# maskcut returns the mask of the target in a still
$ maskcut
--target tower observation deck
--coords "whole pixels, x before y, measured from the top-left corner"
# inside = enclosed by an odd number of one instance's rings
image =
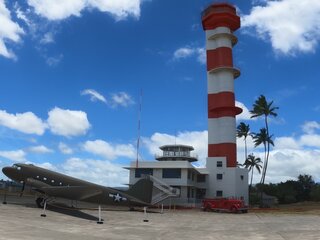
[[[195,149],[191,146],[183,145],[165,145],[160,147],[160,148],[163,152],[162,155],[157,155],[155,156],[156,160],[161,161],[183,161],[194,162],[198,160],[197,155],[190,153]]]

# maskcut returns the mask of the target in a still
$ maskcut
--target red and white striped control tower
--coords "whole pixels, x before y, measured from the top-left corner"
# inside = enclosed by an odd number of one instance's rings
[[[202,24],[206,34],[207,71],[208,95],[208,152],[207,167],[214,167],[212,174],[219,174],[219,169],[217,168],[216,161],[220,161],[225,162],[224,167],[230,171],[224,176],[225,184],[229,186],[225,192],[223,184],[214,187],[211,191],[211,195],[215,195],[218,190],[220,196],[222,191],[224,196],[229,196],[244,195],[241,193],[236,193],[232,186],[234,181],[237,182],[234,171],[242,171],[237,166],[236,131],[236,121],[235,116],[241,113],[242,109],[235,106],[234,79],[240,76],[240,71],[233,66],[233,59],[232,48],[237,42],[237,37],[232,34],[240,27],[240,18],[236,13],[235,7],[226,3],[216,3],[211,5],[202,12]],[[245,177],[239,173],[242,179]]]

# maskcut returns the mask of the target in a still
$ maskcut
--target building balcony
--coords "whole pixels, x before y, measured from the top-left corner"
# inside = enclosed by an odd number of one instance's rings
[[[161,154],[163,155],[157,154],[155,155],[155,159],[159,161],[185,161],[194,162],[198,160],[198,156],[195,154],[190,154],[190,152],[185,153],[183,152],[171,152],[167,154]]]

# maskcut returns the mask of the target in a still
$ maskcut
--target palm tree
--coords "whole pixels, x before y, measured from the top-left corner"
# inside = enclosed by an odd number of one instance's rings
[[[244,137],[245,147],[245,162],[248,157],[247,154],[247,144],[246,140],[249,135],[250,129],[249,125],[247,125],[243,122],[241,122],[237,127],[237,137],[240,138]]]
[[[274,145],[271,139],[272,137],[269,132],[268,120],[268,116],[277,117],[277,115],[276,110],[280,108],[273,106],[273,101],[269,102],[266,99],[264,95],[260,95],[253,105],[253,110],[250,111],[251,115],[252,114],[251,118],[259,117],[260,116],[264,116],[265,126],[265,136],[267,140],[265,141],[266,145],[264,145],[265,149],[265,158],[263,172],[262,176],[261,183],[264,184],[265,177],[267,168],[268,167],[268,163],[270,148],[270,144]],[[261,129],[260,132],[261,134]],[[259,145],[262,143],[258,144]]]
[[[250,190],[252,186],[253,174],[255,168],[259,173],[260,175],[262,166],[261,164],[262,162],[260,158],[258,157],[256,157],[252,154],[250,154],[247,158],[244,164],[245,168],[246,168],[250,171],[249,172],[251,171],[251,179],[249,187]]]
[[[266,130],[269,135],[268,122],[268,116],[277,117],[277,113],[275,111],[279,109],[278,107],[271,106],[273,105],[273,101],[272,101],[268,103],[264,95],[260,95],[253,105],[253,110],[250,110],[251,115],[252,114],[251,118],[260,117],[260,116],[264,116]]]
[[[267,130],[266,128],[261,128],[259,133],[254,133],[253,135],[253,139],[255,147],[259,146],[259,145],[263,144],[264,148],[264,154],[265,152],[264,159],[264,164],[262,172],[262,175],[260,183],[263,185],[265,180],[265,177],[267,169],[270,145],[274,146],[273,140],[272,139],[272,135],[270,136],[268,135]]]

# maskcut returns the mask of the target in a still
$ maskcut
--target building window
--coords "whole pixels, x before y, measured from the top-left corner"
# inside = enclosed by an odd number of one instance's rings
[[[222,180],[223,178],[223,174],[217,174],[216,176],[218,180]]]
[[[223,191],[219,190],[217,191],[216,192],[216,197],[222,197],[223,195]]]
[[[244,180],[244,176],[242,175],[240,176],[241,180]]]
[[[181,169],[179,168],[175,169],[163,169],[162,172],[162,178],[181,178]]]
[[[194,172],[192,172],[192,181],[194,181],[194,176],[195,176]]]
[[[153,169],[149,168],[139,168],[135,169],[135,178],[141,178],[142,175],[153,175]]]
[[[198,175],[197,176],[197,182],[205,182],[206,180],[206,175],[202,175],[200,174]]]
[[[191,170],[188,170],[187,178],[190,179],[191,177]]]
[[[222,167],[223,165],[222,161],[217,161],[217,167]]]

